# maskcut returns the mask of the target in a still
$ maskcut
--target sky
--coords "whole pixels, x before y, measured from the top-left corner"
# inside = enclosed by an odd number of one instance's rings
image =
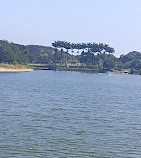
[[[49,46],[56,40],[60,40],[79,43],[84,42],[89,42],[106,43],[115,49],[115,56],[119,56],[122,54],[126,54],[132,51],[137,51],[141,52],[141,0],[0,0],[0,40],[8,40],[8,41],[26,45],[31,44],[35,44]]]

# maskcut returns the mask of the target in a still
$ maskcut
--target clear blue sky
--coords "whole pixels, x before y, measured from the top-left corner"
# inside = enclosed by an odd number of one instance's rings
[[[72,42],[99,42],[106,43],[115,48],[115,55],[118,56],[121,54],[125,54],[131,51],[135,50],[141,52],[141,0],[0,0],[0,39],[5,39],[9,41],[16,42],[22,44],[36,44],[50,46],[54,40],[64,40]]]

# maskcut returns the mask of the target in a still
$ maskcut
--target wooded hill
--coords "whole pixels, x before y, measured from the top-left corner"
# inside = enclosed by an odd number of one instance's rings
[[[51,45],[54,47],[49,47],[37,45],[22,45],[2,40],[0,40],[0,63],[5,63],[14,64],[18,63],[22,64],[35,63],[42,64],[46,64],[49,66],[66,66],[68,65],[74,67],[90,68],[91,69],[105,70],[118,69],[116,70],[125,69],[129,69],[132,71],[136,71],[140,72],[141,68],[141,53],[139,52],[134,51],[129,53],[125,55],[121,55],[118,59],[113,54],[115,49],[106,44],[100,43],[72,43],[64,41],[56,41]]]
[[[65,52],[57,51],[56,55],[55,52],[55,48],[43,46],[37,45],[23,45],[17,44],[3,40],[0,40],[0,63],[4,63],[13,64],[18,63],[22,64],[35,63],[46,64],[51,65],[55,63],[55,61],[58,63],[60,63],[62,54],[63,55],[67,55],[66,54]],[[67,54],[69,60],[71,59],[71,55]]]

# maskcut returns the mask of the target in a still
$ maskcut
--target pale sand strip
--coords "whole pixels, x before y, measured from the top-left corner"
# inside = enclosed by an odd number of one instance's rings
[[[0,68],[0,72],[24,72],[33,71],[35,69],[12,69]]]

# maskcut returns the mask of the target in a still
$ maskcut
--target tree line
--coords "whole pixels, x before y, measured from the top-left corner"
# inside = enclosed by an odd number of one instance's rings
[[[81,67],[86,67],[96,69],[100,69],[102,70],[106,68],[110,69],[110,68],[114,67],[114,63],[112,54],[115,52],[114,49],[107,44],[99,43],[72,43],[65,41],[56,41],[52,43],[52,46],[56,48],[55,51],[56,54],[59,48],[60,49],[62,53],[65,49],[67,54],[69,51],[71,55],[72,53],[72,64],[74,57],[73,59],[74,50],[76,50],[75,52],[79,55],[75,56],[75,59],[81,63]],[[108,54],[109,54],[109,56],[105,55]],[[102,59],[103,57],[104,61]],[[108,63],[109,61],[109,65]]]
[[[23,45],[17,44],[3,40],[0,40],[0,63],[4,63],[15,64],[17,63],[24,64],[32,63],[45,64],[48,66],[68,66],[87,68],[100,70],[121,69],[130,69],[133,71],[140,71],[141,69],[141,53],[136,51],[130,52],[126,55],[122,55],[118,58],[114,56],[114,48],[110,47],[108,44],[100,43],[72,43],[64,41],[56,41],[52,43],[52,47],[43,46],[37,45]]]

